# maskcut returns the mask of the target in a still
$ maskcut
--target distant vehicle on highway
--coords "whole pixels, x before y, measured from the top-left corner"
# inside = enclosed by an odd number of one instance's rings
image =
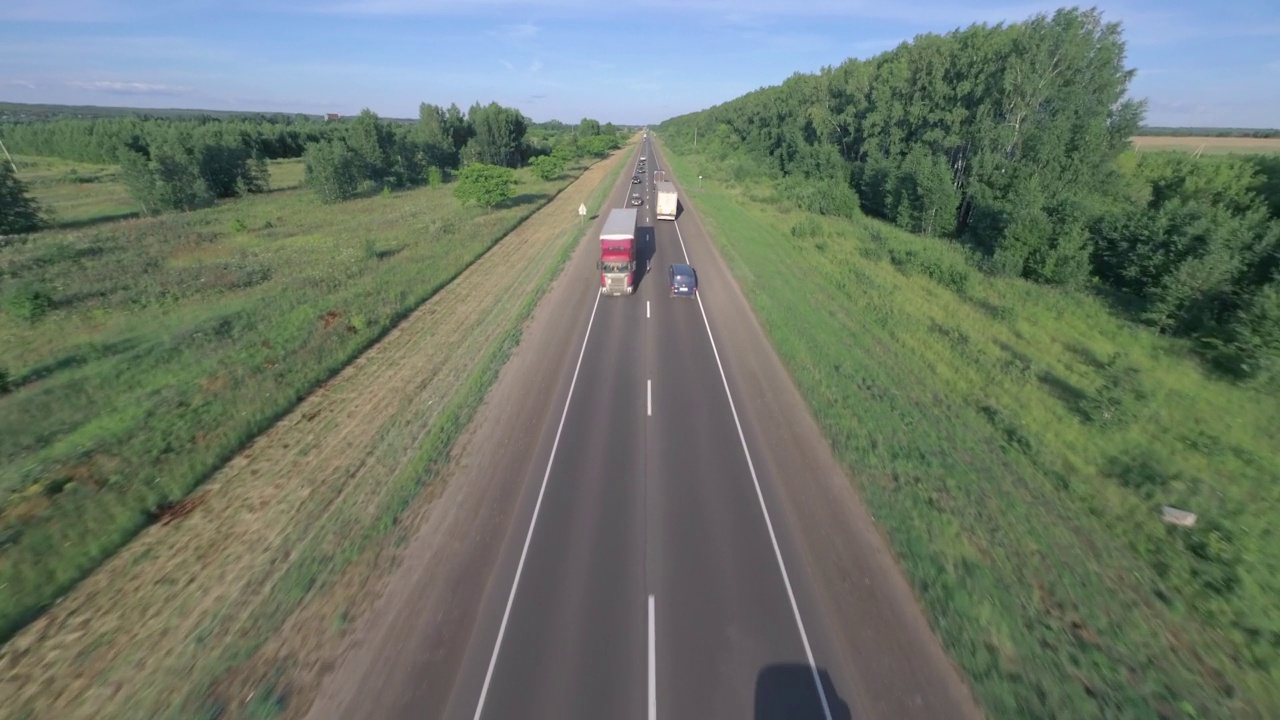
[[[643,162],[644,161],[646,160],[646,156],[642,154],[639,159]]]
[[[637,171],[639,173],[645,173],[646,171],[644,167],[642,166],[640,166]]]
[[[630,201],[630,205],[637,206],[642,205],[642,197],[637,193],[632,195]]]
[[[669,275],[670,297],[683,296],[696,297],[698,289],[698,281],[696,271],[690,264],[672,264],[669,268]]]
[[[632,179],[632,184],[639,184],[643,181],[642,180],[638,175],[634,175]]]

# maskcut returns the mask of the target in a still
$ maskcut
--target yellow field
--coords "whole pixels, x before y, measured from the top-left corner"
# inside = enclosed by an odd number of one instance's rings
[[[1238,153],[1280,153],[1280,138],[1222,137],[1168,136],[1136,136],[1132,138],[1133,147],[1140,151],[1185,151],[1194,152],[1202,148],[1201,152],[1213,154]]]

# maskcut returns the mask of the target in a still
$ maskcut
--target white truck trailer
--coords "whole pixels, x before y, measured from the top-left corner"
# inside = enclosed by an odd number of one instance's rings
[[[676,219],[678,208],[678,195],[674,183],[667,181],[660,181],[655,183],[657,195],[655,217],[659,219],[672,220]]]

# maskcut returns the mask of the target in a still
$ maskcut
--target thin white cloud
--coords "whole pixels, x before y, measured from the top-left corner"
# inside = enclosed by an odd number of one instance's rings
[[[516,67],[512,63],[508,61],[503,59],[499,59],[498,62],[500,63],[509,70],[514,71]]]
[[[169,63],[191,60],[199,60],[205,63],[230,63],[244,58],[226,47],[216,45],[204,39],[177,36],[94,35],[75,37],[51,37],[0,43],[0,63],[20,64],[24,62],[33,62],[47,68],[64,63],[69,66],[90,67],[109,64],[126,58],[154,62],[162,68]]]
[[[0,21],[25,22],[93,23],[125,20],[134,14],[132,10],[119,3],[108,0],[6,0],[0,7]]]
[[[514,24],[504,25],[496,29],[489,31],[490,35],[503,38],[510,40],[520,40],[531,39],[537,35],[542,29],[530,22]]]
[[[150,83],[110,81],[67,81],[67,85],[76,89],[109,93],[114,94],[141,95],[184,95],[193,93],[194,89],[184,86]]]
[[[29,89],[38,89],[36,84],[26,80],[14,79],[4,81],[4,84],[10,86],[23,87]]]

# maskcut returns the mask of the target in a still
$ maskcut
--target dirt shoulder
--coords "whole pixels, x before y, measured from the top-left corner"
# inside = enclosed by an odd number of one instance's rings
[[[227,464],[198,492],[198,506],[178,522],[150,528],[0,650],[0,718],[291,717],[305,712],[322,680],[342,651],[344,637],[376,599],[411,536],[429,514],[449,474],[437,472],[519,336],[538,279],[546,281],[577,235],[577,210],[629,154],[625,150],[594,166],[368,351]]]

